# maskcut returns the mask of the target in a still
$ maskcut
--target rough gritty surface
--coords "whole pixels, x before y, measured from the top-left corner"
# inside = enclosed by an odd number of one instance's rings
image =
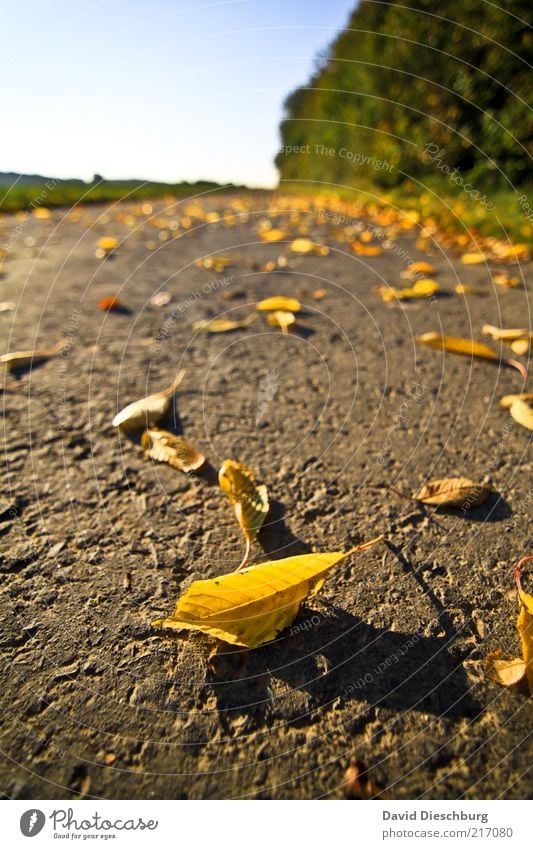
[[[48,346],[67,335],[72,348],[26,375],[26,382],[4,394],[5,454],[0,540],[3,550],[0,631],[3,657],[1,790],[11,798],[56,798],[343,798],[344,771],[355,754],[371,766],[373,779],[392,798],[526,798],[531,792],[530,703],[524,690],[509,692],[484,678],[480,661],[491,651],[519,652],[512,565],[527,552],[531,473],[527,455],[529,434],[497,406],[501,396],[521,389],[519,372],[415,346],[414,335],[433,329],[479,338],[482,322],[520,327],[529,321],[528,289],[492,286],[487,266],[465,267],[436,246],[431,257],[448,297],[407,305],[385,304],[371,289],[384,281],[398,285],[407,259],[426,259],[409,233],[380,257],[360,257],[331,238],[325,225],[311,225],[311,235],[331,246],[329,256],[306,256],[292,269],[266,273],[256,267],[286,252],[286,245],[260,243],[255,226],[270,199],[254,194],[248,220],[196,225],[184,236],[157,242],[166,222],[151,226],[144,215],[124,219],[130,207],[85,210],[77,221],[55,212],[49,220],[28,219],[11,246],[0,298],[17,301],[17,311],[0,314],[5,350]],[[176,598],[191,580],[232,570],[242,555],[243,541],[227,501],[214,486],[143,458],[138,446],[109,426],[114,415],[125,403],[167,386],[183,365],[188,370],[167,425],[184,434],[206,454],[215,470],[227,456],[249,463],[268,486],[273,506],[255,561],[309,551],[342,549],[384,532],[392,542],[352,557],[331,573],[320,593],[307,601],[291,630],[257,650],[223,650],[209,659],[215,642],[200,634],[176,636],[153,632],[150,622],[171,612]],[[491,478],[498,493],[468,514],[427,510],[384,490],[384,482],[411,493],[430,478],[459,475]],[[297,332],[285,336],[259,319],[246,330],[211,336],[191,332],[192,321],[225,313],[244,319],[259,298],[281,294],[300,297],[305,307]],[[196,258],[218,251],[241,256],[235,266],[219,275],[193,265]],[[111,260],[94,257],[99,235],[129,236]],[[130,312],[104,314],[94,306],[101,297],[118,293]],[[452,291],[458,281],[482,288],[485,294],[460,297]],[[0,223],[4,243],[21,223],[7,216]],[[171,303],[157,308],[149,300],[159,289],[171,293]],[[228,209],[231,196],[209,199],[209,209]],[[322,302],[308,296],[317,287],[329,290]],[[219,297],[226,290],[243,292],[232,301]]]

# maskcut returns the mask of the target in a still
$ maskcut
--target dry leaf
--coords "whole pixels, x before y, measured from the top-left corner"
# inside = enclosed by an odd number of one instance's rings
[[[351,246],[354,251],[359,255],[366,256],[378,256],[383,252],[381,246],[364,244],[354,241]]]
[[[293,313],[301,310],[301,305],[299,301],[295,299],[282,296],[275,296],[263,300],[257,303],[256,309],[262,311],[288,311]]]
[[[219,255],[221,256],[208,256],[195,261],[196,266],[210,271],[214,271],[217,273],[221,273],[227,268],[232,266],[239,257],[225,256]]]
[[[0,356],[0,364],[4,366],[4,370],[7,371],[27,368],[32,366],[62,352],[70,343],[68,339],[63,339],[49,349],[32,351],[26,350],[12,352]]]
[[[144,429],[160,420],[169,409],[175,392],[182,381],[186,370],[181,370],[171,386],[161,392],[155,393],[129,404],[114,417],[112,425],[119,428],[125,432]]]
[[[517,287],[521,285],[521,280],[517,277],[510,277],[504,273],[500,273],[493,276],[493,282],[505,288],[513,288]]]
[[[257,317],[255,313],[242,320],[235,320],[222,318],[216,319],[195,321],[191,326],[194,331],[204,331],[210,333],[219,333],[231,331],[249,326]]]
[[[283,333],[288,333],[289,327],[295,323],[295,317],[292,312],[288,311],[277,310],[269,314],[266,318],[268,325],[281,328]]]
[[[250,567],[242,571],[224,575],[214,579],[195,581],[177,602],[174,612],[169,618],[152,622],[154,627],[198,630],[233,644],[253,648],[276,638],[283,629],[289,626],[297,615],[301,604],[308,594],[319,589],[323,583],[329,570],[354,552],[362,550],[383,539],[379,537],[348,552],[316,553],[291,557]]]
[[[533,400],[523,397],[516,400],[510,405],[510,414],[515,421],[527,429],[533,430]]]
[[[109,253],[113,251],[118,247],[119,241],[117,238],[111,237],[101,237],[98,242],[98,246],[99,250],[105,253]]]
[[[483,294],[482,290],[466,284],[458,284],[454,287],[456,294],[460,295],[479,294]]]
[[[103,311],[109,311],[118,310],[122,309],[122,304],[118,296],[107,296],[102,299],[97,303],[97,307]]]
[[[328,293],[328,289],[318,289],[311,292],[311,298],[315,300],[321,300],[326,297]]]
[[[488,483],[477,483],[466,478],[458,477],[431,481],[424,485],[413,497],[417,501],[426,504],[453,507],[464,507],[465,509],[482,504],[493,490]]]
[[[531,348],[532,340],[530,336],[528,336],[523,338],[517,339],[511,343],[511,348],[513,352],[520,356],[524,356],[528,354]]]
[[[508,395],[502,397],[499,403],[500,407],[509,408],[513,405],[515,401],[520,400],[524,400],[530,403],[533,403],[533,393],[521,393]]]
[[[266,485],[256,485],[254,474],[247,466],[236,461],[226,460],[219,471],[219,481],[221,489],[227,494],[234,508],[238,522],[246,537],[246,547],[244,557],[238,569],[243,567],[249,558],[252,543],[256,538],[269,510],[269,503]]]
[[[522,644],[523,658],[526,665],[526,675],[530,692],[533,695],[533,595],[523,591],[521,584],[521,571],[523,563],[533,560],[533,555],[529,555],[521,559],[515,566],[515,577],[518,589],[519,600],[521,607],[517,623],[517,628],[519,632]]]
[[[481,331],[483,335],[489,335],[494,341],[504,341],[511,342],[529,335],[528,329],[521,328],[517,329],[504,329],[488,324],[484,324]]]
[[[286,238],[286,233],[282,230],[278,228],[273,228],[268,230],[261,232],[261,239],[266,242],[271,242],[278,241],[282,240]]]
[[[437,272],[436,268],[428,262],[424,261],[420,261],[418,262],[414,262],[409,265],[407,271],[414,274],[420,273],[428,275],[436,274]]]
[[[313,253],[320,256],[325,256],[329,254],[329,248],[317,244],[306,238],[298,238],[293,241],[290,246],[290,250],[293,252],[302,254]]]
[[[416,341],[420,344],[425,345],[439,350],[443,350],[468,356],[497,361],[503,364],[511,366],[517,369],[525,380],[527,377],[527,371],[523,365],[516,360],[500,358],[498,354],[488,346],[483,343],[468,339],[441,334],[437,332],[429,332],[417,337]]]
[[[11,301],[4,301],[0,302],[0,313],[5,312],[12,311],[16,309],[16,303]]]
[[[145,456],[159,462],[164,462],[183,472],[189,472],[199,469],[205,462],[205,456],[182,437],[155,427],[146,430],[142,435],[141,444],[145,451]]]
[[[400,300],[422,298],[427,298],[433,296],[440,289],[439,284],[432,280],[428,279],[423,279],[414,283],[412,287],[398,289],[388,286],[380,287],[378,290],[383,300],[387,302],[396,299]]]
[[[460,258],[463,264],[477,264],[487,261],[487,255],[481,252],[471,252],[463,254]]]
[[[524,675],[527,679],[530,692],[533,696],[533,596],[523,591],[521,584],[521,571],[523,563],[533,560],[533,554],[521,559],[515,566],[515,580],[517,585],[520,608],[516,626],[520,636],[522,647],[523,658],[502,659],[500,651],[494,652],[486,658],[487,673],[492,679],[505,686],[513,686],[521,681]]]
[[[513,686],[519,683],[524,677],[526,670],[526,664],[522,658],[502,659],[500,650],[488,655],[485,661],[487,674],[491,679],[504,686]]]

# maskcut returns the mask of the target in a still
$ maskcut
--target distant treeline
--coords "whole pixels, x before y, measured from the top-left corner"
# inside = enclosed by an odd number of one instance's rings
[[[285,116],[281,126],[281,148],[275,160],[283,180],[306,180],[354,186],[366,178],[383,187],[397,186],[409,176],[422,179],[444,175],[451,182],[467,175],[471,185],[508,187],[532,181],[531,156],[533,152],[533,29],[533,5],[530,0],[509,0],[499,6],[483,0],[450,0],[441,4],[430,0],[398,0],[391,2],[362,0],[344,29],[318,62],[310,82],[290,94],[285,103]]]
[[[35,175],[35,184],[30,178],[15,180],[9,185],[3,184],[0,189],[0,212],[16,212],[20,210],[32,210],[39,206],[48,207],[66,206],[70,207],[76,204],[105,203],[123,200],[137,201],[163,197],[186,197],[216,190],[229,190],[240,188],[232,185],[222,186],[213,182],[203,181],[192,183],[185,182],[172,184],[134,180],[126,180],[110,181],[101,179],[92,183],[85,183],[80,180],[61,180]]]

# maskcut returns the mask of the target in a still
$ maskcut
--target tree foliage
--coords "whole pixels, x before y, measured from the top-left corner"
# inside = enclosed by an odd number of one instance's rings
[[[529,0],[512,0],[501,6],[480,0],[451,0],[441,5],[429,0],[397,0],[391,3],[362,0],[343,30],[320,60],[308,84],[291,92],[285,103],[285,114],[281,126],[282,147],[276,159],[281,178],[318,181],[352,186],[366,176],[381,186],[394,186],[409,177],[422,178],[432,173],[467,173],[480,182],[522,184],[530,177],[533,136],[531,66],[533,59],[532,5]]]

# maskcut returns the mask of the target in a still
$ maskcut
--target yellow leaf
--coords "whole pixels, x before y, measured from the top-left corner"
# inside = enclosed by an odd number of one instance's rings
[[[226,460],[219,471],[219,483],[221,488],[228,496],[234,508],[237,519],[246,539],[246,547],[244,556],[239,568],[243,568],[249,557],[252,543],[256,538],[269,510],[269,503],[266,485],[256,485],[253,471],[244,464],[231,460]]]
[[[479,252],[470,252],[462,255],[460,259],[463,264],[478,264],[486,261],[487,257],[485,253]]]
[[[38,207],[33,209],[33,214],[35,218],[43,220],[50,218],[50,214],[51,214],[49,209],[45,207]]]
[[[515,401],[519,400],[523,400],[530,403],[533,403],[533,393],[521,393],[517,394],[514,394],[503,396],[499,402],[500,406],[505,408],[509,408],[513,405]]]
[[[528,354],[531,348],[532,341],[530,336],[529,336],[515,340],[511,344],[511,348],[516,355],[524,356]]]
[[[318,255],[326,256],[329,252],[329,248],[317,244],[306,238],[298,238],[291,243],[290,248],[292,252],[304,254],[310,253],[314,253]]]
[[[274,228],[272,229],[263,231],[261,234],[261,239],[266,242],[271,242],[278,241],[282,240],[286,238],[286,233],[282,230],[278,228]]]
[[[521,328],[517,329],[504,329],[488,324],[484,324],[481,331],[483,335],[487,335],[496,341],[506,341],[511,342],[513,341],[529,335],[528,329]]]
[[[430,275],[438,273],[434,266],[427,262],[423,261],[415,262],[409,264],[408,271],[414,274],[419,273]]]
[[[527,429],[533,430],[533,401],[523,397],[516,400],[510,405],[510,413],[515,421]]]
[[[217,273],[221,273],[227,268],[233,265],[238,258],[239,257],[216,255],[218,256],[209,256],[195,260],[195,265],[210,271],[214,271]]]
[[[117,238],[111,237],[101,237],[98,242],[98,248],[106,253],[108,253],[114,250],[118,247],[119,241]]]
[[[471,356],[479,357],[492,360],[500,360],[498,354],[485,344],[473,340],[445,335],[435,332],[428,332],[416,338],[419,344],[426,345],[433,348]]]
[[[160,420],[170,408],[173,396],[177,388],[182,381],[186,371],[181,369],[172,385],[164,390],[131,403],[121,410],[113,419],[112,425],[119,428],[125,432],[144,429]]]
[[[32,351],[30,350],[22,350],[4,354],[0,356],[0,363],[6,371],[30,368],[34,365],[62,352],[69,344],[69,339],[63,339],[49,349]]]
[[[205,331],[209,333],[216,333],[227,332],[246,327],[252,323],[257,318],[256,314],[252,314],[243,320],[236,320],[220,318],[221,319],[203,320],[197,321],[192,324],[192,329],[195,331]]]
[[[426,504],[453,507],[464,507],[465,509],[482,504],[493,490],[489,484],[483,483],[478,483],[466,478],[458,477],[431,481],[424,485],[412,498]]]
[[[455,287],[455,292],[460,295],[477,294],[482,294],[481,290],[480,290],[469,285],[463,284],[457,284]]]
[[[318,590],[324,581],[328,571],[351,554],[384,539],[379,537],[370,542],[357,547],[348,552],[318,553],[297,556],[258,565],[213,579],[194,582],[177,602],[174,612],[169,618],[152,622],[154,627],[198,630],[233,644],[253,648],[276,638],[282,630],[290,625],[297,615],[302,601],[312,592]]]
[[[277,310],[267,316],[267,323],[271,326],[280,327],[283,333],[287,333],[289,327],[295,323],[295,317],[292,312],[288,311]]]
[[[379,256],[382,252],[382,247],[375,245],[369,245],[354,241],[351,246],[354,251],[359,255],[366,256]]]
[[[529,555],[521,559],[515,566],[515,577],[518,589],[519,599],[521,607],[517,623],[517,627],[521,639],[524,661],[526,665],[526,672],[530,693],[533,694],[533,595],[527,593],[522,589],[521,582],[521,571],[523,563],[533,560],[533,555]]]
[[[435,294],[440,289],[439,284],[432,280],[428,279],[423,279],[414,283],[412,287],[397,289],[390,286],[379,287],[378,291],[381,295],[382,299],[387,302],[396,299],[401,300],[421,298],[428,298]]]
[[[205,463],[205,456],[182,437],[155,427],[146,430],[142,435],[141,444],[145,451],[145,456],[159,462],[164,462],[183,472],[195,471]]]
[[[301,305],[299,301],[295,299],[282,296],[275,296],[263,300],[257,303],[256,309],[262,311],[282,311],[297,312],[301,310]]]
[[[505,288],[513,288],[517,287],[521,285],[521,280],[517,277],[510,277],[503,273],[493,275],[493,282]]]

